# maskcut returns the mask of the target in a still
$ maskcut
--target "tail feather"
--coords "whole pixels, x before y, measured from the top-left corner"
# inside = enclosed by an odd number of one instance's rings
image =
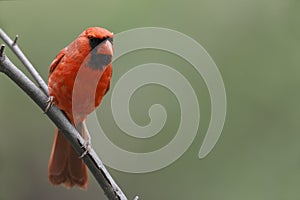
[[[68,188],[72,187],[75,185],[83,189],[87,188],[88,181],[88,177],[86,165],[83,162],[79,157],[76,152],[71,145],[59,130],[57,129],[55,133],[54,141],[50,157],[48,169],[48,177],[50,182],[54,185],[64,184]]]

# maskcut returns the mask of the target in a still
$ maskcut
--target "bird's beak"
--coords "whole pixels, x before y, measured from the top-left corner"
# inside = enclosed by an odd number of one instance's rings
[[[98,45],[97,50],[97,54],[101,54],[114,56],[113,55],[113,47],[112,43],[108,40],[103,41],[101,44]]]

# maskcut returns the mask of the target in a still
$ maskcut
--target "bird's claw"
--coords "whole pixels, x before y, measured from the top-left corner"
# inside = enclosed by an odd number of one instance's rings
[[[79,159],[80,158],[81,159],[88,154],[92,147],[91,146],[91,142],[92,141],[88,140],[86,141],[85,141],[83,145],[80,147],[83,148],[86,150],[80,155]]]
[[[44,113],[47,113],[50,108],[53,104],[54,100],[54,97],[53,96],[49,96],[48,101],[47,99],[47,104],[48,102],[46,109],[45,107]]]

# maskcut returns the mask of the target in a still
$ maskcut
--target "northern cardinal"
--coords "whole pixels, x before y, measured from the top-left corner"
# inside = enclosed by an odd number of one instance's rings
[[[72,123],[87,141],[89,145],[89,136],[85,124],[85,120],[87,116],[98,107],[103,97],[109,89],[112,72],[113,40],[113,33],[103,28],[97,27],[91,27],[82,32],[70,45],[60,51],[50,66],[50,70],[48,80],[48,88],[50,96],[50,104],[54,104],[63,111]],[[56,130],[48,168],[48,177],[50,182],[54,185],[63,184],[69,188],[75,185],[83,189],[87,188],[88,182],[87,170],[86,166],[67,140],[60,132],[57,128]]]

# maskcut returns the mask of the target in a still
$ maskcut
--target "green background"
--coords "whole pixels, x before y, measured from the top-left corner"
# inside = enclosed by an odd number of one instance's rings
[[[48,67],[56,54],[86,28],[90,26],[102,26],[116,33],[139,27],[153,26],[174,29],[192,37],[204,47],[216,62],[224,81],[227,97],[227,117],[221,137],[214,149],[206,158],[199,160],[197,156],[210,119],[210,101],[208,91],[203,80],[186,61],[175,55],[157,50],[145,50],[129,53],[114,63],[113,86],[119,77],[136,65],[152,62],[167,64],[182,73],[191,83],[197,94],[201,111],[201,119],[199,131],[193,143],[183,156],[171,165],[161,170],[144,174],[131,174],[109,169],[112,175],[126,194],[131,200],[137,193],[141,200],[160,199],[230,200],[234,199],[265,200],[300,199],[300,136],[299,132],[300,106],[299,84],[300,42],[300,2],[296,0],[247,0],[155,1],[123,1],[119,0],[101,1],[0,1],[0,27],[12,37],[16,34],[20,36],[18,44],[44,78],[48,76]],[[74,189],[68,190],[63,187],[54,187],[49,184],[47,178],[47,166],[55,127],[36,105],[4,75],[0,74],[0,199],[26,199],[30,200],[41,199],[104,199],[102,191],[91,176],[88,191]],[[97,113],[110,139],[120,147],[137,152],[148,152],[162,147],[174,137],[180,120],[180,107],[174,95],[164,87],[149,85],[138,90],[133,96],[130,103],[132,117],[140,126],[149,123],[148,110],[153,103],[163,104],[169,113],[165,128],[155,137],[145,140],[132,138],[124,134],[114,123],[110,108],[111,90]],[[22,66],[7,48],[6,54],[24,71]]]

